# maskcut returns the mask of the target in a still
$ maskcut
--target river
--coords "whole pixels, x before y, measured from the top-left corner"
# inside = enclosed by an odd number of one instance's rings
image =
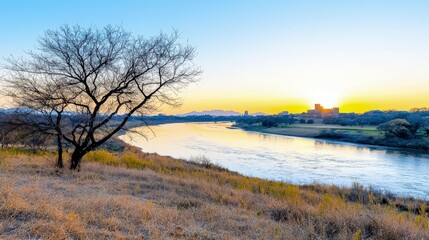
[[[231,123],[175,123],[155,126],[151,126],[151,131],[144,127],[133,129],[145,134],[146,138],[136,133],[129,133],[120,137],[129,144],[139,147],[146,152],[155,152],[161,155],[168,155],[176,158],[187,159],[204,156],[212,162],[245,175],[300,184],[314,183],[333,184],[350,187],[353,181],[404,196],[412,196],[426,199],[429,198],[429,154],[418,152],[368,146],[305,138],[293,137],[244,131],[240,129],[230,129]]]

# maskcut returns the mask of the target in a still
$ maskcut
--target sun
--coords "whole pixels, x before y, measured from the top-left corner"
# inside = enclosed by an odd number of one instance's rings
[[[326,108],[330,108],[337,107],[338,105],[338,101],[336,97],[334,96],[325,95],[323,96],[315,96],[312,100],[312,104],[320,104],[324,107]]]
[[[312,91],[309,97],[310,100],[312,105],[317,104],[321,104],[323,107],[328,108],[338,107],[340,98],[340,96],[339,92],[329,88],[325,89],[317,89],[316,91]]]

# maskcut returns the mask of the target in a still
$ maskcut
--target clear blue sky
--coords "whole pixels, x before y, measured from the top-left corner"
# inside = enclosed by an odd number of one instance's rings
[[[415,106],[429,106],[428,90],[429,86],[429,1],[361,0],[325,1],[318,0],[310,1],[301,0],[291,1],[218,1],[161,1],[17,1],[0,1],[0,56],[21,55],[23,51],[34,48],[38,37],[45,31],[64,24],[101,27],[107,24],[120,25],[135,34],[151,36],[162,31],[169,32],[177,28],[184,40],[197,47],[199,55],[196,60],[204,71],[203,79],[198,85],[191,87],[183,93],[184,104],[181,109],[166,109],[165,111],[173,113],[207,109],[224,109],[275,112],[283,110],[302,111],[315,102],[330,105],[338,105],[347,111],[363,111],[375,108],[386,109],[394,108],[405,109]]]

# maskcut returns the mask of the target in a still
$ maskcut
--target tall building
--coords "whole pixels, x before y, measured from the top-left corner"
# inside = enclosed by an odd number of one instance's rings
[[[309,110],[308,109],[307,114],[312,116],[310,117],[327,117],[331,116],[334,117],[338,117],[339,115],[339,108],[337,107],[335,107],[331,109],[326,109],[320,104],[315,104],[315,106],[313,110]]]
[[[244,112],[244,116],[248,116],[249,114],[248,115],[248,110],[245,110]]]

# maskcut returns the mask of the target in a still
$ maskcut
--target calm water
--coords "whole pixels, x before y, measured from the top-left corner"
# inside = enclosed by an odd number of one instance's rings
[[[349,186],[354,182],[370,185],[382,190],[387,190],[402,195],[410,195],[423,198],[429,198],[429,154],[424,154],[380,148],[293,137],[247,132],[237,129],[229,129],[230,123],[177,123],[150,127],[153,133],[144,128],[135,129],[146,132],[147,139],[137,134],[128,134],[121,137],[124,141],[141,148],[147,152],[152,152],[184,159],[191,159],[192,157],[205,156],[213,162],[232,170],[246,175],[301,184],[316,182]]]

